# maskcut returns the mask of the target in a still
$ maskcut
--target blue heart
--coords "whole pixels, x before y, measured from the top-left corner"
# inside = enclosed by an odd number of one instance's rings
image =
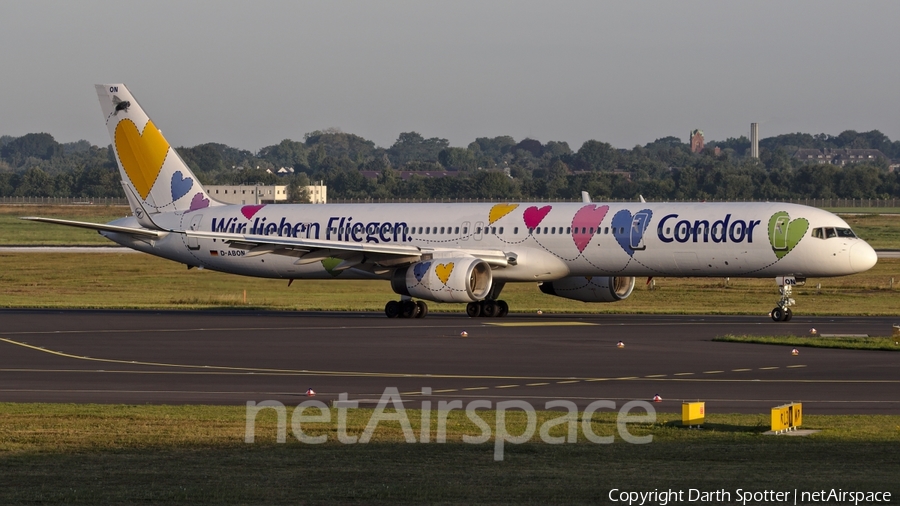
[[[415,264],[413,271],[417,281],[421,282],[431,265],[431,262],[426,262],[422,263]]]
[[[172,175],[171,186],[171,191],[173,202],[178,200],[189,192],[193,186],[193,179],[189,177],[185,178],[181,171],[177,171]]]
[[[648,209],[643,209],[633,215],[629,210],[622,210],[616,213],[611,222],[615,239],[623,250],[632,257],[635,251],[644,249],[643,235],[647,229],[652,217],[652,211]]]

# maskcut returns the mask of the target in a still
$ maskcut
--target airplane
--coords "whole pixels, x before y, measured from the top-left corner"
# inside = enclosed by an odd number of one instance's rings
[[[585,197],[581,203],[436,203],[227,205],[213,199],[123,84],[95,85],[132,216],[101,224],[37,217],[23,219],[92,229],[120,245],[194,267],[256,277],[288,279],[368,279],[388,281],[399,299],[386,302],[386,317],[423,318],[428,312],[427,302],[463,302],[470,317],[503,317],[511,308],[499,297],[506,283],[537,283],[542,293],[579,301],[609,303],[631,296],[637,276],[775,278],[781,296],[770,315],[774,322],[792,319],[792,287],[804,283],[806,278],[841,276],[865,271],[876,265],[877,253],[838,216],[816,208],[787,203],[645,203],[596,203]]]

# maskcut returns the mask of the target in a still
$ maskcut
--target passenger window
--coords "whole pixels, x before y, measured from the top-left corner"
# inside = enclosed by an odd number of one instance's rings
[[[591,227],[589,229],[590,234],[593,235],[594,233],[594,229],[595,228]]]
[[[517,235],[518,233],[518,227],[514,227],[514,229],[513,233]]]
[[[458,235],[460,231],[459,227],[455,227],[455,232],[453,233]]]
[[[556,227],[552,227],[551,230],[551,234],[555,234],[556,232]]]
[[[467,234],[467,232],[468,228],[466,227],[464,227],[463,230],[463,234]]]
[[[566,230],[566,234],[571,234],[571,227],[567,227]]]
[[[502,235],[504,231],[504,227],[500,227],[499,232]]]
[[[540,227],[538,227],[536,228],[534,233],[536,234],[540,234],[540,229],[541,231]]]
[[[543,232],[545,234],[547,234],[548,230],[548,227],[544,227]]]
[[[496,227],[492,227],[492,231],[491,233],[495,235],[496,235],[497,231]]]
[[[443,234],[445,233],[445,227],[441,227],[440,229],[440,233]]]

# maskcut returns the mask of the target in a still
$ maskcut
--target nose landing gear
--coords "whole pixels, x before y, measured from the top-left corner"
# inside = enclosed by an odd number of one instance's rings
[[[795,300],[791,298],[792,292],[792,285],[786,283],[778,289],[780,291],[781,297],[776,306],[771,312],[772,319],[777,322],[780,321],[786,322],[791,320],[792,316],[792,312],[789,306],[795,305]]]

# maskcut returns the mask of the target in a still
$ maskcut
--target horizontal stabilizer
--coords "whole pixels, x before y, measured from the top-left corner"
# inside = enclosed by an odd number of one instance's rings
[[[95,230],[127,234],[142,237],[161,238],[168,234],[168,232],[158,231],[139,228],[126,227],[104,224],[57,219],[52,218],[34,217],[21,217],[20,219],[68,226]]]

